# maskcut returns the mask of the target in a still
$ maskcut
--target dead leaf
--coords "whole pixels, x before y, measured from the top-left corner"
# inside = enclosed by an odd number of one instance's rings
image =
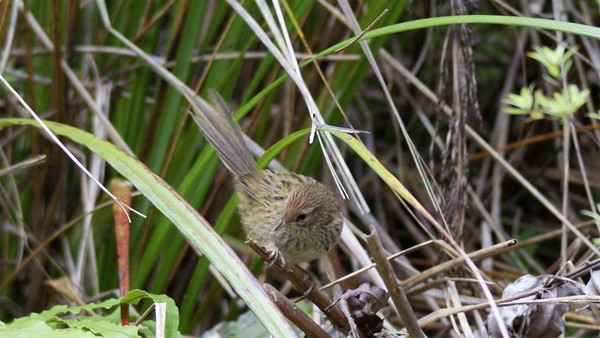
[[[332,304],[329,307],[335,306],[341,299],[355,298],[358,302],[359,309],[351,315],[356,325],[361,331],[369,336],[371,336],[381,331],[383,327],[383,319],[377,315],[377,312],[386,305],[387,300],[389,297],[389,293],[383,289],[368,283],[363,283],[358,288],[348,290]]]
[[[566,304],[555,304],[550,302],[546,304],[525,304],[500,307],[500,313],[503,320],[511,337],[535,338],[540,337],[557,337],[564,333],[564,320],[563,316],[570,307]],[[549,300],[567,296],[578,295],[583,293],[576,282],[564,279],[552,279],[553,283],[548,287],[551,277],[537,277],[526,275],[521,277],[505,288],[501,298],[513,297],[522,294],[530,294],[533,290],[540,289],[535,294],[521,298],[520,301],[526,300],[543,299]],[[499,326],[494,316],[489,314],[488,321],[488,329],[491,337],[501,337]]]

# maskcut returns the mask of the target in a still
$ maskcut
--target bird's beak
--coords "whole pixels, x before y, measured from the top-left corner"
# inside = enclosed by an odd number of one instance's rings
[[[282,219],[274,229],[274,231],[278,231],[284,227],[286,223],[285,220]]]

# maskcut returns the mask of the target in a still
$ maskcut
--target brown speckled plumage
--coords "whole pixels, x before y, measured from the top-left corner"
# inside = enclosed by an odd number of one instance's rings
[[[220,102],[220,109],[216,110],[207,104],[188,95],[188,100],[193,101],[200,109],[194,109],[193,117],[207,139],[213,145],[223,162],[235,177],[237,194],[239,198],[238,209],[246,235],[264,246],[277,249],[287,263],[295,263],[313,260],[322,256],[335,245],[340,236],[343,223],[340,207],[333,193],[325,186],[312,178],[292,173],[268,170],[259,170],[244,142],[238,125],[233,122],[224,105]]]

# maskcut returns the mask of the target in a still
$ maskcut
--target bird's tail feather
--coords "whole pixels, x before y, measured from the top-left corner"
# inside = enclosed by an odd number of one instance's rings
[[[216,108],[198,97],[191,91],[187,88],[183,88],[183,93],[190,104],[192,109],[191,115],[205,137],[212,145],[227,168],[237,177],[247,174],[257,169],[256,163],[249,150],[243,138],[241,129],[233,119],[227,107],[216,91],[212,90],[210,92],[214,99]]]

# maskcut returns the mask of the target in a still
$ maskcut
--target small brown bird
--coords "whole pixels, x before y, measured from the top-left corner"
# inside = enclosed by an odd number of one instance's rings
[[[198,99],[186,89],[183,90],[194,111],[192,115],[207,140],[211,143],[230,172],[234,175],[238,197],[238,209],[246,235],[269,249],[275,249],[275,255],[282,257],[286,263],[292,264],[313,260],[322,256],[335,245],[341,234],[343,220],[338,202],[334,195],[327,187],[312,178],[297,174],[258,168],[255,161],[245,143],[240,128],[233,120],[225,105],[217,94],[213,95],[219,106],[215,108]]]

